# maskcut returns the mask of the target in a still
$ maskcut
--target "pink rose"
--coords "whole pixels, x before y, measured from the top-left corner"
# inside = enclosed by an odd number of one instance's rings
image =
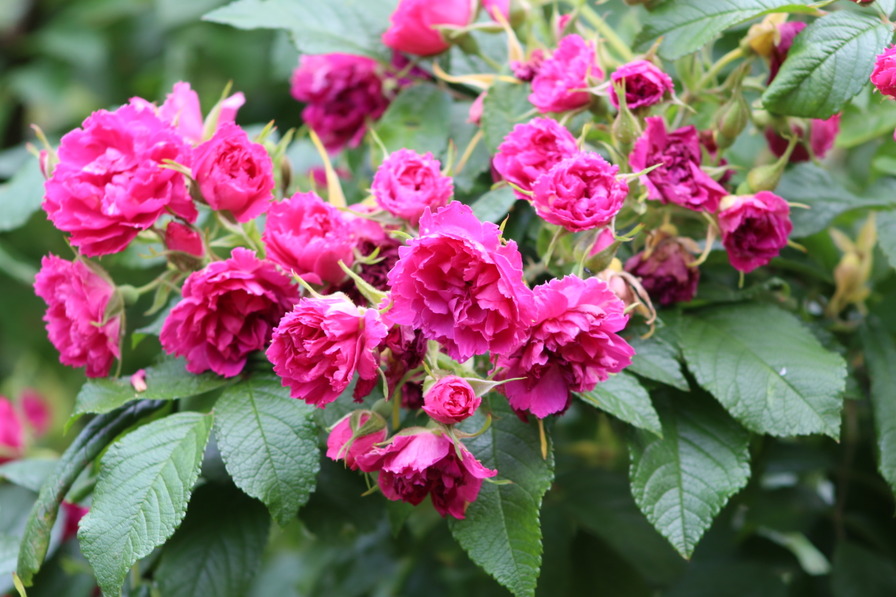
[[[524,337],[534,311],[531,291],[523,281],[522,259],[514,241],[501,242],[499,226],[478,221],[469,206],[454,202],[435,213],[425,212],[420,221],[419,237],[408,241],[408,245],[399,249],[399,260],[388,276],[394,305],[386,315],[392,322],[419,328],[426,338],[438,341],[452,358],[461,361],[490,350],[500,353],[512,350]]]
[[[587,230],[604,226],[610,223],[621,208],[628,194],[628,187],[625,182],[616,178],[618,167],[610,164],[599,155],[591,152],[581,152],[558,163],[536,181],[533,187],[533,206],[537,214],[549,223],[561,226],[572,232]]]
[[[51,420],[51,413],[46,399],[37,391],[31,388],[27,388],[22,391],[20,398],[20,405],[26,421],[33,431],[34,436],[38,437],[43,435],[48,430]]]
[[[84,261],[69,262],[52,254],[42,258],[41,269],[35,277],[34,290],[47,304],[47,310],[43,318],[51,342],[60,353],[60,362],[71,367],[86,367],[86,377],[103,377],[107,376],[115,359],[120,358],[121,324],[121,309],[110,309],[110,301],[116,293],[116,289],[108,279],[93,270]]]
[[[317,55],[303,55],[300,59],[298,68],[293,73],[291,83],[291,95],[299,101],[307,104],[302,113],[302,119],[319,135],[324,146],[331,151],[337,151],[346,146],[355,147],[361,142],[366,131],[366,120],[377,120],[387,108],[389,101],[384,92],[380,65],[373,59],[362,56],[339,53]]]
[[[349,385],[356,372],[360,377],[354,393],[356,400],[370,392],[378,377],[377,347],[387,334],[387,328],[382,322],[376,310],[357,307],[342,294],[321,298],[303,298],[283,318],[274,330],[270,346],[266,352],[268,358],[274,365],[274,370],[282,379],[282,386],[290,388],[290,395],[322,408],[337,398]]]
[[[605,381],[611,373],[617,373],[629,365],[635,350],[616,333],[625,328],[628,318],[624,311],[624,305],[603,280],[596,278],[581,279],[574,276],[565,276],[534,288],[537,316],[526,341],[512,353],[498,353],[495,363],[499,371],[495,379],[526,378],[519,381],[510,381],[497,387],[498,391],[508,397],[510,405],[517,411],[528,411],[540,418],[565,410],[571,397],[570,391],[585,392],[593,390],[597,383]]]
[[[492,20],[498,22],[494,15],[495,15],[495,11],[503,16],[504,20],[509,20],[510,12],[510,0],[482,0],[481,4],[483,9]]]
[[[198,94],[193,90],[188,82],[177,82],[163,104],[158,108],[158,115],[160,119],[174,127],[183,138],[194,145],[201,143],[204,138],[204,121],[202,116]],[[223,100],[218,107],[219,112],[217,120],[218,127],[228,123],[233,123],[238,109],[246,102],[243,94],[238,92]]]
[[[653,63],[643,60],[637,60],[621,66],[611,75],[610,102],[616,109],[620,107],[615,85],[620,83],[624,84],[626,104],[629,109],[635,109],[645,106],[649,106],[662,102],[666,93],[672,93],[674,87],[672,79]]]
[[[576,139],[566,128],[550,118],[536,118],[526,123],[516,125],[499,146],[493,161],[494,167],[505,180],[525,191],[531,191],[536,180],[563,159],[575,155],[578,151]],[[513,190],[519,199],[529,199],[529,195]]]
[[[654,302],[665,305],[689,301],[695,296],[700,278],[699,268],[689,266],[695,260],[693,255],[681,239],[674,237],[663,238],[654,248],[638,253],[626,261],[625,270],[639,278],[643,287]]]
[[[396,9],[390,17],[390,26],[382,36],[383,44],[398,51],[421,56],[429,56],[441,53],[450,47],[438,30],[432,27],[439,25],[447,25],[461,27],[466,26],[472,19],[472,3],[468,0],[442,0],[435,2],[428,0],[400,0]]]
[[[532,51],[527,60],[521,61],[510,61],[510,67],[516,78],[523,82],[531,82],[539,71],[541,66],[545,59],[544,51],[540,48],[537,48]]]
[[[467,381],[460,377],[452,375],[441,378],[434,383],[424,395],[424,404],[422,408],[431,418],[440,423],[451,425],[460,422],[473,415],[481,403],[481,399]]]
[[[171,251],[176,251],[189,254],[198,257],[202,257],[205,253],[203,241],[199,232],[193,228],[175,220],[171,220],[166,227],[164,242],[167,249]]]
[[[172,160],[186,166],[190,166],[190,149],[176,132],[156,116],[153,109],[126,105],[113,112],[101,110],[88,117],[80,128],[70,132],[62,138],[58,151],[59,160],[50,179],[46,180],[43,207],[49,218],[58,229],[71,234],[71,243],[80,248],[83,255],[96,256],[120,252],[140,232],[151,227],[161,215],[169,211],[192,223],[198,214],[188,194],[183,175],[169,168],[162,167],[165,160]]]
[[[769,191],[760,191],[754,195],[728,196],[722,201],[718,215],[718,221],[722,234],[722,241],[732,266],[741,271],[746,273],[766,264],[779,254],[781,249],[785,246],[792,228],[789,205],[785,200]]]
[[[457,519],[463,519],[468,505],[477,499],[483,479],[495,476],[497,471],[484,467],[463,445],[440,432],[416,428],[408,428],[392,438],[387,445],[375,448],[358,459],[359,467],[366,472],[378,472],[378,484],[384,496],[391,500],[401,500],[417,506],[429,494],[435,508],[443,517],[450,515]]]
[[[586,106],[590,101],[590,95],[585,89],[591,86],[591,81],[599,81],[605,75],[596,62],[596,54],[593,42],[587,42],[578,34],[570,34],[561,39],[556,50],[551,57],[542,62],[537,73],[532,80],[532,92],[529,96],[529,100],[541,113],[569,111]]]
[[[674,203],[695,211],[715,212],[719,202],[728,192],[700,168],[702,158],[699,138],[696,129],[692,126],[683,127],[668,133],[662,117],[647,117],[644,134],[636,141],[629,158],[632,170],[638,172],[660,163],[659,167],[640,178],[647,188],[649,199],[660,200],[663,204]]]
[[[383,442],[386,438],[387,434],[385,423],[380,416],[368,411],[356,411],[344,417],[334,425],[328,436],[326,456],[333,460],[344,460],[347,467],[352,470],[358,470],[357,458],[369,453],[377,443]],[[366,433],[361,433],[372,417],[382,421],[380,429],[369,429]]]
[[[64,500],[61,505],[64,513],[64,518],[62,540],[63,542],[76,537],[78,532],[81,519],[89,512],[89,508],[73,503]]]
[[[238,222],[248,222],[265,211],[271,198],[274,185],[273,162],[263,145],[251,142],[243,129],[233,123],[220,126],[211,139],[194,149],[192,173],[203,198],[212,209],[230,211]]]
[[[371,190],[378,204],[392,215],[408,221],[415,226],[426,207],[435,210],[444,206],[450,201],[453,194],[453,182],[451,178],[440,173],[441,163],[430,153],[421,155],[410,149],[400,149],[387,157],[382,163],[375,174],[371,186]]]
[[[354,261],[353,249],[355,241],[350,223],[341,212],[315,194],[301,192],[284,201],[272,204],[269,208],[262,238],[269,259],[313,284],[338,284],[347,277],[337,263],[341,260],[349,267]]]
[[[833,145],[839,132],[840,112],[827,119],[811,119],[808,145],[814,157],[819,159],[824,158]],[[794,147],[788,162],[795,163],[810,160],[810,154],[806,144],[803,128],[795,125],[791,127],[794,135],[804,138]],[[789,144],[788,140],[777,134],[772,128],[765,130],[765,136],[771,150],[777,157],[781,157],[785,152]]]
[[[213,262],[203,269],[193,273],[184,282],[181,299],[170,312],[163,325],[159,338],[163,348],[167,353],[185,357],[187,361],[186,370],[198,374],[209,370],[226,377],[236,376],[242,371],[251,352],[264,349],[270,339],[273,328],[298,299],[298,291],[289,278],[277,270],[273,263],[259,260],[252,251],[239,247],[234,249],[229,259]]]
[[[24,447],[24,441],[23,426],[18,414],[10,400],[0,395],[0,464],[15,460],[22,456]]]
[[[769,60],[769,66],[770,74],[767,83],[770,83],[776,76],[781,66],[786,59],[795,38],[807,25],[805,22],[795,21],[788,21],[778,26],[778,33],[779,39],[773,46]]]

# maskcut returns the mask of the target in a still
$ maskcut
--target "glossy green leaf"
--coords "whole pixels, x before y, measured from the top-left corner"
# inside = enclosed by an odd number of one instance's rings
[[[662,4],[645,18],[644,25],[635,42],[636,46],[641,49],[647,49],[659,38],[663,38],[658,52],[662,57],[671,60],[696,51],[714,39],[729,27],[772,12],[812,12],[810,5],[789,0],[671,0]]]
[[[318,430],[312,419],[315,409],[302,401],[291,398],[287,390],[275,376],[255,376],[226,389],[215,407],[215,432],[218,446],[228,472],[238,486],[249,495],[265,503],[274,519],[282,526],[292,520],[315,488],[316,478],[320,465],[320,450],[318,446]]]
[[[98,478],[90,511],[81,521],[78,535],[82,550],[93,568],[98,582],[105,595],[117,595],[131,566],[171,537],[184,517],[193,487],[197,479],[204,449],[211,429],[211,416],[192,412],[183,412],[164,417],[138,428],[115,442],[104,455],[100,463]]]
[[[869,319],[860,329],[862,344],[865,350],[865,358],[871,383],[870,399],[873,410],[879,461],[878,466],[880,472],[892,490],[896,494],[896,368],[896,343],[885,327],[877,319]]]
[[[102,413],[110,411],[132,400],[140,399],[161,400],[174,400],[198,395],[234,383],[234,379],[227,379],[210,372],[196,375],[185,370],[183,359],[166,359],[162,363],[145,368],[147,389],[143,392],[137,392],[133,387],[128,376],[117,378],[104,378],[90,379],[83,385],[76,398],[74,415],[89,413]]]
[[[635,501],[651,523],[685,558],[690,557],[698,541],[721,509],[733,495],[745,486],[750,475],[749,458],[749,434],[714,403],[696,396],[682,394],[668,400],[662,409],[663,438],[640,432],[631,444],[631,460],[630,477]]]
[[[688,383],[683,375],[676,348],[664,339],[655,334],[649,338],[643,339],[637,336],[629,340],[636,353],[628,370],[641,376],[676,388],[686,392],[689,388]]]
[[[746,427],[756,432],[782,436],[822,433],[838,439],[841,419],[842,393],[845,387],[846,365],[841,355],[829,351],[791,314],[771,305],[761,304],[738,304],[704,310],[680,318],[675,327],[687,365],[700,384],[725,406],[728,411]]]
[[[810,118],[827,118],[840,111],[868,82],[877,54],[886,47],[892,37],[892,29],[873,12],[844,11],[831,13],[810,23],[795,39],[786,59],[777,75],[761,97],[764,107],[772,112]]]
[[[337,2],[317,2],[313,0],[238,0],[204,15],[204,20],[220,23],[243,29],[281,29],[289,31],[296,47],[300,52],[310,54],[322,54],[336,52],[367,55],[375,57],[387,57],[386,49],[379,38],[389,25],[389,17],[396,5],[395,0],[341,0]]]
[[[507,134],[511,132],[515,125],[530,120],[536,114],[532,105],[528,100],[529,86],[505,82],[498,82],[491,86],[483,102],[483,111],[481,119],[481,128],[483,132],[485,144],[491,154],[495,153]]]
[[[478,219],[484,222],[489,222],[498,223],[502,221],[517,200],[515,195],[509,186],[503,186],[488,192],[480,196],[476,201],[471,204],[471,208]]]
[[[155,576],[161,594],[167,597],[191,597],[205,595],[219,597],[244,597],[248,592],[249,585],[260,565],[262,553],[266,544],[271,521],[263,505],[231,485],[209,483],[198,488],[190,501],[190,505],[182,525],[164,547]]]
[[[28,159],[22,168],[7,182],[0,185],[0,232],[13,230],[25,224],[33,213],[40,209],[44,193],[44,180],[37,159]]]
[[[662,433],[660,421],[647,392],[640,384],[635,377],[623,371],[609,377],[607,381],[597,384],[594,390],[577,394],[582,400],[626,422],[659,435]]]
[[[518,597],[534,595],[541,564],[542,547],[540,521],[541,500],[553,481],[553,455],[549,452],[546,460],[542,457],[537,424],[524,424],[511,410],[503,397],[493,396],[491,404],[494,419],[487,432],[464,443],[485,466],[499,470],[497,479],[512,481],[510,484],[483,483],[478,499],[469,506],[463,520],[450,520],[450,528],[453,536],[467,552],[472,560]]]
[[[808,209],[801,207],[793,207],[790,212],[793,225],[792,237],[799,238],[814,234],[827,228],[836,217],[843,213],[859,208],[882,207],[894,204],[892,198],[869,195],[858,196],[846,189],[828,170],[811,163],[802,163],[788,169],[782,178],[775,192],[787,201],[807,205]]]
[[[38,492],[46,479],[54,472],[59,461],[55,459],[43,458],[25,458],[8,462],[0,466],[0,479],[4,479],[22,487]]]
[[[390,153],[403,148],[412,149],[419,153],[431,152],[438,158],[446,148],[451,131],[451,97],[447,92],[433,85],[421,84],[403,89],[389,106],[375,126],[376,133]]]
[[[50,477],[44,482],[26,525],[18,556],[17,573],[26,585],[30,585],[34,575],[40,568],[47,553],[53,526],[56,521],[60,504],[82,470],[97,457],[108,444],[123,431],[143,418],[151,414],[161,406],[159,402],[141,401],[112,412],[97,416],[89,422],[62,455]]]

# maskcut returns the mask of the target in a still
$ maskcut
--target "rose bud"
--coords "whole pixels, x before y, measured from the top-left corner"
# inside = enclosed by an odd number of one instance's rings
[[[595,48],[593,42],[587,42],[578,34],[571,34],[561,39],[554,53],[540,65],[538,72],[532,80],[532,92],[529,96],[529,100],[541,113],[569,111],[586,106],[590,102],[591,96],[585,89],[591,86],[590,80],[598,81],[603,79],[604,73],[597,64]]]
[[[472,386],[463,378],[454,375],[441,378],[424,393],[424,404],[422,408],[430,417],[439,422],[448,425],[457,423],[469,417],[477,410],[481,403],[481,399],[476,394]]]
[[[722,235],[722,241],[733,267],[746,273],[768,263],[772,258],[776,257],[787,243],[788,236],[792,229],[789,205],[780,197],[769,191],[760,191],[754,195],[728,196],[721,202],[718,220]]]

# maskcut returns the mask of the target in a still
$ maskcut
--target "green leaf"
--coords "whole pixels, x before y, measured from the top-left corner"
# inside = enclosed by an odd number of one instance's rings
[[[887,558],[878,550],[873,550],[848,542],[842,542],[837,545],[833,560],[833,571],[831,577],[831,589],[833,597],[890,597],[896,593],[896,569],[891,558]]]
[[[404,89],[395,98],[375,126],[376,133],[390,153],[403,148],[413,149],[419,153],[431,152],[434,156],[439,157],[446,147],[450,133],[451,107],[452,102],[449,93],[431,84],[419,84]]]
[[[205,595],[219,597],[242,597],[248,594],[249,585],[260,565],[270,526],[270,519],[263,505],[231,485],[206,484],[198,488],[192,498],[184,522],[164,547],[155,576],[161,594],[167,597],[191,597]]]
[[[26,223],[32,214],[40,208],[44,193],[44,180],[37,159],[28,159],[22,168],[7,182],[0,185],[0,232],[12,230],[20,227]]]
[[[679,394],[662,407],[663,438],[640,432],[630,446],[631,450],[630,480],[635,501],[651,523],[686,558],[690,557],[698,541],[729,498],[745,486],[750,475],[749,458],[749,434],[709,400],[695,399],[695,395]]]
[[[860,335],[865,352],[865,358],[871,383],[870,400],[873,409],[879,460],[878,470],[896,494],[896,401],[893,396],[896,391],[896,370],[893,365],[896,361],[896,345],[893,338],[879,320],[871,318],[860,327]]]
[[[660,421],[647,392],[640,384],[635,377],[625,372],[621,372],[609,377],[607,381],[598,384],[593,391],[579,393],[578,396],[587,403],[613,415],[621,420],[658,435],[662,434]]]
[[[472,560],[518,597],[534,595],[541,564],[542,549],[540,519],[542,499],[553,479],[553,456],[550,452],[546,460],[542,457],[537,424],[524,424],[512,411],[502,397],[492,395],[490,402],[494,419],[488,430],[483,434],[466,442],[469,449],[485,466],[499,470],[497,479],[511,481],[511,484],[483,483],[478,499],[469,506],[463,520],[450,520],[449,525],[453,536],[467,552]]]
[[[315,486],[316,478],[320,465],[320,451],[318,445],[318,431],[312,419],[315,409],[302,401],[290,398],[289,393],[275,376],[255,376],[225,390],[215,407],[215,431],[219,449],[228,472],[239,488],[266,504],[273,518],[283,527],[295,517],[299,508],[306,503]]]
[[[689,385],[682,372],[676,348],[655,334],[649,338],[643,339],[637,336],[629,340],[629,344],[635,349],[636,353],[628,370],[646,378],[674,387],[683,391],[689,391]]]
[[[323,2],[312,0],[238,0],[204,15],[203,20],[229,25],[241,29],[283,29],[289,31],[296,47],[301,53],[322,54],[336,52],[367,55],[374,57],[389,57],[380,37],[389,25],[389,18],[396,5],[395,0],[341,0],[337,2]]]
[[[672,0],[664,3],[646,17],[643,28],[635,40],[635,44],[638,49],[647,49],[659,38],[663,38],[658,52],[664,59],[673,60],[698,50],[711,41],[729,27],[766,14],[776,12],[793,12],[812,13],[813,7],[804,3],[798,3],[791,0],[714,0],[710,2],[703,0]]]
[[[811,333],[791,314],[771,305],[757,304],[738,304],[704,310],[681,318],[676,328],[686,362],[699,384],[717,398],[735,418],[752,431],[779,436],[824,433],[836,439],[840,428],[841,394],[845,388],[846,364],[840,355],[827,351]]]
[[[491,86],[483,102],[483,111],[481,119],[481,128],[483,132],[485,144],[490,154],[495,153],[507,134],[511,132],[515,125],[529,120],[534,114],[534,109],[528,99],[529,87],[525,85],[503,82],[498,82]]]
[[[877,213],[876,218],[877,233],[879,245],[882,251],[887,258],[892,268],[896,268],[896,210],[888,210]]]
[[[793,224],[792,236],[796,238],[809,236],[827,228],[836,217],[843,213],[860,208],[881,207],[892,205],[892,198],[878,197],[866,195],[858,196],[849,191],[825,169],[810,163],[801,163],[787,170],[774,192],[788,201],[809,205],[808,209],[797,207],[791,208],[791,217]]]
[[[31,584],[34,574],[40,569],[49,547],[51,531],[56,520],[60,503],[82,470],[99,455],[102,450],[120,433],[144,417],[149,415],[160,407],[161,402],[141,401],[109,413],[98,416],[88,423],[60,458],[53,473],[44,483],[28,519],[19,552],[17,572],[26,586]]]
[[[52,474],[58,463],[58,459],[40,458],[29,458],[16,460],[0,465],[0,479],[4,479],[22,487],[38,492],[46,479]]]
[[[144,399],[169,401],[198,395],[234,383],[234,379],[224,378],[210,372],[195,374],[186,371],[183,359],[167,359],[160,363],[146,368],[146,391],[137,393],[131,384],[129,375],[119,378],[100,378],[88,380],[82,387],[77,396],[73,414],[78,415],[86,413],[103,413],[108,412],[132,400]]]
[[[811,23],[795,39],[786,59],[777,75],[761,97],[764,107],[772,112],[810,118],[828,118],[838,111],[866,85],[874,65],[876,55],[887,46],[893,35],[889,26],[873,13],[843,10],[831,13]]]
[[[509,186],[504,186],[490,191],[484,194],[470,205],[474,214],[480,221],[498,223],[503,220],[516,201],[516,197]]]
[[[128,571],[134,563],[170,538],[184,517],[194,484],[197,480],[204,450],[211,428],[211,416],[192,412],[183,412],[164,417],[136,429],[113,444],[102,458],[92,504],[89,512],[81,521],[78,536],[82,550],[93,568],[99,585],[105,595],[118,595]]]

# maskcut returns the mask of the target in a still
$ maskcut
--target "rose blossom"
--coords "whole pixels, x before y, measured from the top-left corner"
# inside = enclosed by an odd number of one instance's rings
[[[78,532],[81,519],[89,512],[89,508],[67,501],[63,501],[61,505],[64,516],[64,521],[62,537],[63,542],[76,537]]]
[[[366,472],[378,472],[378,484],[384,496],[391,500],[401,500],[417,505],[429,494],[435,508],[443,517],[450,515],[457,519],[463,519],[468,505],[477,499],[483,478],[494,477],[498,472],[485,467],[459,442],[438,431],[433,431],[420,428],[408,428],[392,438],[387,445],[375,448],[358,459],[359,467]]]
[[[424,395],[424,405],[422,409],[435,421],[448,425],[455,424],[473,415],[481,404],[481,400],[467,380],[457,376],[451,375],[437,380]]]
[[[523,124],[517,124],[499,146],[493,161],[494,167],[503,178],[523,191],[531,191],[536,180],[563,159],[575,155],[578,151],[576,140],[567,129],[552,119],[539,117]],[[529,199],[529,195],[513,189],[518,199]]]
[[[468,0],[441,0],[437,2],[430,0],[400,0],[397,7],[390,17],[390,26],[382,36],[382,43],[395,50],[419,56],[430,56],[443,52],[450,47],[438,30],[432,27],[437,25],[466,26],[472,18],[472,3]]]
[[[11,401],[5,397],[0,396],[0,464],[14,460],[21,457],[24,446],[24,436],[22,423]]]
[[[159,338],[163,348],[167,353],[186,357],[188,371],[198,374],[210,369],[219,375],[233,377],[241,372],[250,353],[265,347],[276,324],[298,299],[298,291],[289,278],[277,270],[273,263],[259,260],[251,250],[237,246],[229,259],[213,262],[203,269],[193,273],[184,282],[181,299],[171,311],[163,324]]]
[[[811,148],[812,156],[819,159],[824,158],[828,152],[834,145],[839,129],[841,114],[839,113],[827,119],[811,119],[808,143],[808,147]],[[803,139],[795,145],[788,162],[795,163],[810,160],[810,154],[805,141],[804,130],[800,127],[795,125],[791,127],[794,135]],[[789,141],[776,133],[772,128],[765,130],[765,136],[771,150],[777,157],[781,157],[788,147]]]
[[[585,392],[593,390],[597,383],[605,381],[611,373],[617,373],[629,365],[634,352],[631,346],[616,333],[624,328],[628,320],[622,303],[603,280],[596,278],[581,279],[574,276],[565,276],[534,288],[537,315],[527,340],[512,353],[499,353],[494,361],[499,371],[495,379],[526,378],[499,385],[497,390],[508,397],[510,405],[517,411],[528,411],[540,418],[562,411],[570,401],[570,392]]]
[[[668,133],[662,117],[647,117],[645,132],[636,142],[629,157],[631,168],[637,172],[658,164],[661,165],[640,178],[646,186],[649,199],[660,200],[663,204],[674,203],[692,210],[714,212],[717,208],[720,200],[727,194],[726,190],[701,169],[701,151],[699,137],[694,126],[683,127]]]
[[[611,76],[610,101],[615,108],[619,109],[619,102],[615,86],[620,82],[624,84],[626,104],[629,109],[635,109],[644,106],[650,106],[661,102],[667,92],[672,92],[674,88],[672,78],[651,62],[644,60],[637,60],[620,66]]]
[[[41,436],[48,430],[51,419],[51,415],[47,401],[39,392],[31,388],[25,388],[20,395],[20,405],[26,421],[32,429],[35,436]]]
[[[896,44],[885,49],[877,56],[873,70],[870,76],[871,81],[880,93],[891,98],[896,98]]]
[[[115,359],[120,358],[121,316],[120,309],[110,309],[109,303],[116,291],[114,286],[103,276],[97,273],[82,261],[70,262],[54,255],[49,255],[42,258],[41,269],[35,277],[34,290],[47,304],[47,310],[43,318],[51,342],[60,353],[60,362],[71,367],[86,367],[86,377],[103,377],[107,376]]]
[[[543,61],[532,81],[532,92],[529,96],[529,101],[542,113],[567,111],[582,107],[590,103],[590,94],[583,90],[591,86],[588,80],[601,80],[604,74],[597,64],[595,50],[593,42],[587,42],[578,34],[570,34],[561,39],[557,48],[550,58]]]
[[[769,191],[760,191],[754,195],[728,196],[722,201],[718,215],[718,221],[722,234],[722,241],[732,266],[745,273],[764,265],[779,254],[781,249],[785,246],[792,228],[789,205],[785,200]]]
[[[151,227],[162,214],[170,211],[185,220],[193,222],[198,214],[189,197],[183,175],[172,169],[163,167],[164,160],[172,160],[186,166],[190,166],[190,149],[173,129],[156,116],[152,107],[126,105],[113,112],[102,110],[95,112],[85,120],[83,126],[64,135],[58,149],[59,162],[45,185],[43,207],[49,218],[58,229],[71,234],[71,244],[80,248],[82,255],[97,256],[120,252],[140,232]]]
[[[317,55],[303,55],[291,79],[291,94],[297,100],[307,104],[302,113],[302,119],[319,135],[324,146],[331,151],[337,151],[346,146],[355,147],[361,142],[366,131],[366,119],[377,120],[390,104],[383,88],[382,68],[376,60],[363,56],[339,53]]]
[[[523,61],[514,60],[510,62],[510,67],[516,78],[523,82],[531,82],[538,72],[545,59],[544,51],[540,48],[535,48],[530,54],[528,59]]]
[[[290,388],[290,395],[322,408],[337,398],[347,388],[357,371],[360,379],[355,389],[355,398],[361,398],[370,392],[378,377],[376,349],[387,333],[387,327],[382,323],[376,310],[356,307],[345,295],[332,295],[327,297],[301,299],[290,312],[285,315],[273,332],[271,344],[266,353],[283,385]]]
[[[284,201],[272,204],[269,208],[262,238],[269,259],[313,284],[338,283],[345,279],[345,274],[338,264],[341,259],[348,267],[354,262],[353,248],[355,243],[350,222],[341,212],[312,192],[306,193],[301,192]]]
[[[201,143],[204,137],[204,124],[198,95],[187,82],[177,82],[163,104],[158,109],[158,115],[163,121],[172,125],[186,140],[195,145]],[[217,127],[234,122],[237,110],[246,102],[243,93],[238,92],[223,100],[218,106]]]
[[[604,226],[611,222],[622,206],[628,193],[628,185],[615,177],[619,167],[610,164],[596,153],[581,152],[558,163],[536,181],[533,187],[533,203],[536,213],[549,223],[561,226],[572,232],[587,230]]]
[[[204,255],[205,251],[201,235],[198,231],[175,220],[171,220],[166,227],[164,242],[168,250],[181,252],[200,257]]]
[[[454,201],[434,214],[427,210],[421,218],[419,236],[399,249],[399,260],[388,276],[393,306],[386,316],[393,322],[419,328],[426,338],[438,341],[452,358],[461,361],[490,350],[500,352],[510,351],[523,339],[533,314],[532,292],[523,281],[522,259],[514,241],[501,242],[499,226],[478,221],[469,206]]]
[[[624,269],[638,278],[652,300],[664,305],[690,301],[695,296],[700,277],[699,268],[689,266],[694,260],[693,254],[687,245],[692,244],[681,238],[669,237],[661,239],[653,248],[638,253],[626,261]]]
[[[776,76],[787,56],[796,36],[808,25],[804,22],[796,21],[788,21],[777,26],[777,41],[773,45],[769,57],[769,77],[767,83],[770,83]]]
[[[192,174],[204,199],[213,210],[229,210],[238,222],[248,222],[264,212],[268,205],[274,188],[273,163],[266,149],[260,144],[251,142],[243,129],[233,123],[220,126],[211,139],[194,149]]]
[[[381,417],[370,411],[356,411],[344,417],[334,425],[328,436],[326,456],[333,460],[344,460],[347,467],[352,470],[358,470],[357,458],[371,451],[375,444],[382,442],[386,439],[387,431]],[[369,431],[363,435],[359,433],[372,417],[376,417],[382,425],[379,429]]]
[[[440,171],[441,163],[430,153],[421,155],[410,149],[399,149],[384,160],[374,175],[371,190],[378,204],[392,215],[408,221],[415,226],[426,207],[435,210],[446,205],[453,195],[453,182],[451,177],[442,175]]]

